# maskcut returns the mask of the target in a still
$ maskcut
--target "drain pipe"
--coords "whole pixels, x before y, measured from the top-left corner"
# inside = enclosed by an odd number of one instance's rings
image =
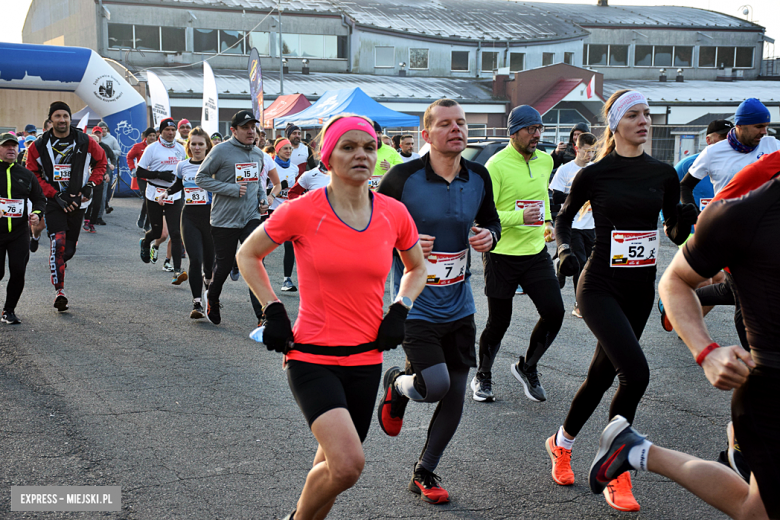
[[[347,52],[348,61],[347,62],[347,72],[352,74],[352,40],[354,28],[354,21],[350,18],[348,24],[346,15],[342,14],[341,17],[342,21],[342,25],[348,28],[349,32],[347,43],[348,47]]]

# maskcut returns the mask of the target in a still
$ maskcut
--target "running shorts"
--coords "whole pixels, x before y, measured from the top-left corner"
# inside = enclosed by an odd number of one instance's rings
[[[780,518],[780,442],[780,370],[759,365],[750,374],[746,383],[734,392],[732,399],[732,417],[736,438],[747,462],[757,481],[761,497],[770,518]]]
[[[473,314],[457,320],[444,323],[436,323],[423,320],[407,319],[405,323],[405,334],[402,346],[411,365],[414,373],[420,373],[425,369],[438,364],[445,363],[450,369],[477,367],[475,350],[476,336],[476,326]]]
[[[288,383],[299,407],[306,419],[310,428],[316,419],[332,409],[345,408],[349,412],[361,442],[365,441],[373,416],[374,406],[382,373],[382,364],[354,366],[322,365],[294,360],[287,360],[287,371]]]

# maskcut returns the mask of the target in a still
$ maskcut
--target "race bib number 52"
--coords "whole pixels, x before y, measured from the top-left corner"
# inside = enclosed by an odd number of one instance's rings
[[[464,250],[456,253],[450,253],[432,252],[426,260],[427,274],[427,286],[446,286],[462,282],[465,278],[465,271],[466,267],[468,250]]]
[[[610,267],[643,267],[656,265],[659,243],[657,230],[653,231],[612,231],[611,238]]]

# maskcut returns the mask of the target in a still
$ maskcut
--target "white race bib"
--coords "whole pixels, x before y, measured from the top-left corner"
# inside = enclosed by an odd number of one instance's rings
[[[658,233],[657,229],[652,231],[611,231],[611,240],[610,267],[643,267],[656,265],[659,244]]]
[[[71,174],[71,165],[67,164],[54,164],[53,167],[53,180],[60,182],[69,182]]]
[[[257,162],[250,163],[235,163],[235,174],[236,182],[238,183],[259,182],[259,167]]]
[[[276,197],[276,198],[286,200],[288,199],[289,192],[289,188],[285,188],[280,190],[280,192]]]
[[[460,252],[452,253],[432,252],[426,260],[427,273],[427,286],[446,286],[462,282],[465,278],[466,264],[468,256],[468,251],[467,249]]]
[[[377,176],[375,175],[370,178],[368,182],[369,182],[369,188],[375,192],[383,176]]]
[[[538,227],[544,225],[544,216],[545,208],[544,201],[540,200],[517,200],[515,204],[515,211],[522,211],[526,208],[532,207],[536,206],[540,208],[541,212],[540,220],[530,224],[522,224],[528,226]]]
[[[713,199],[714,198],[701,198],[700,201],[699,207],[700,211],[703,211],[706,207]]]
[[[201,188],[192,188],[184,187],[185,205],[203,205],[208,204],[208,192]]]
[[[156,187],[153,200],[159,203],[162,199],[165,204],[173,204],[174,200],[167,198],[168,194],[166,188],[162,188]]]
[[[24,199],[14,199],[0,198],[0,218],[4,217],[19,218],[23,216],[25,206]]]

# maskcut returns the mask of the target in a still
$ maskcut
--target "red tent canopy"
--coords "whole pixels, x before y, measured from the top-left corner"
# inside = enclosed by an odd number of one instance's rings
[[[297,113],[312,105],[305,96],[301,94],[294,94],[279,96],[269,107],[264,110],[263,118],[264,128],[273,128],[274,120],[276,118]]]

